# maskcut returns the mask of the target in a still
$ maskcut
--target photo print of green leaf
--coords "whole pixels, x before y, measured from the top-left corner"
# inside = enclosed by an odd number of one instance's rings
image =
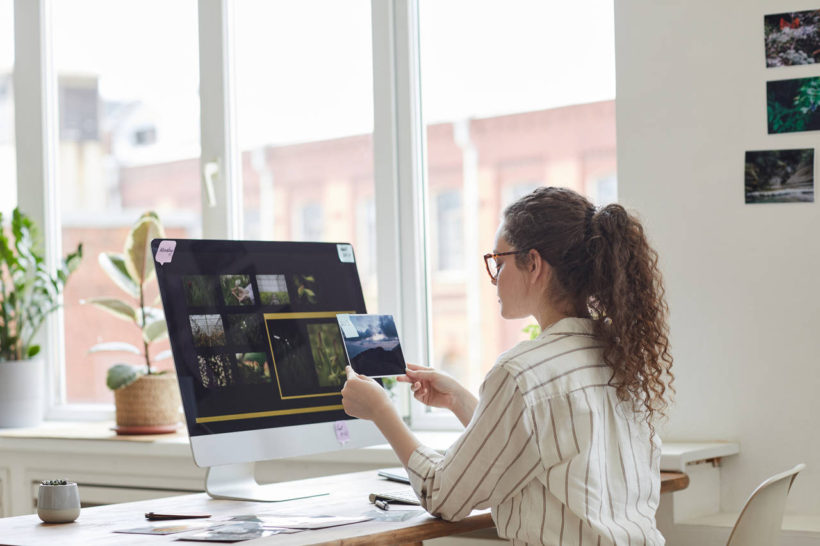
[[[317,284],[314,275],[304,274],[294,274],[293,279],[294,285],[296,289],[297,299],[299,303],[304,303],[315,304],[318,302],[317,291]]]
[[[806,11],[778,13],[764,16],[766,63],[767,67],[774,67],[813,64],[820,62],[820,10],[810,10]]]
[[[745,200],[746,204],[761,203],[814,202],[814,149],[790,149],[788,150],[758,151],[747,151],[745,155]]]
[[[768,134],[774,134],[820,130],[820,77],[805,78],[771,81],[767,82],[767,106]]]

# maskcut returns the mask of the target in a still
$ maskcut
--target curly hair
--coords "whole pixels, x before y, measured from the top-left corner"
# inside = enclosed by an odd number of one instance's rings
[[[553,270],[548,292],[553,302],[566,306],[574,316],[594,319],[595,332],[604,342],[603,359],[613,372],[609,384],[614,386],[619,400],[632,402],[634,410],[643,414],[653,433],[655,417],[664,416],[669,404],[668,397],[674,377],[671,371],[672,357],[669,351],[667,309],[657,253],[649,246],[641,223],[618,204],[610,204],[598,210],[586,198],[567,188],[540,187],[507,207],[504,212],[502,234],[509,244],[520,250],[535,249]],[[519,254],[516,258],[517,265],[523,268],[530,256]]]

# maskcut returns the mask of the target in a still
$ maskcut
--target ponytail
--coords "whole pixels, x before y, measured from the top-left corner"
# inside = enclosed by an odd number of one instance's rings
[[[554,301],[566,305],[576,316],[594,319],[596,333],[604,342],[603,358],[612,370],[610,384],[614,386],[619,400],[632,402],[634,409],[643,414],[652,431],[655,417],[664,413],[668,405],[666,395],[674,378],[670,370],[672,362],[669,346],[665,293],[658,265],[658,254],[648,245],[642,225],[619,204],[610,204],[597,211],[586,198],[566,188],[541,187],[510,205],[504,212],[504,238],[515,248],[522,250],[535,249],[554,271],[549,292]],[[516,259],[521,266],[528,256],[517,255]]]

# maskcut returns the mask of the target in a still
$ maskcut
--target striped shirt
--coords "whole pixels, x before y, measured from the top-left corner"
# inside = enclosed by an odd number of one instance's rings
[[[612,370],[602,360],[602,342],[593,335],[593,320],[568,317],[547,328],[536,340],[522,342],[500,357],[481,385],[477,409],[463,434],[444,455],[423,445],[413,451],[407,468],[414,489],[426,510],[447,520],[459,520],[475,509],[491,507],[498,534],[516,544],[585,545],[662,545],[665,541],[656,526],[655,516],[660,494],[660,441],[656,436],[653,450],[648,426],[631,410],[631,404],[619,402],[614,388],[608,385]]]

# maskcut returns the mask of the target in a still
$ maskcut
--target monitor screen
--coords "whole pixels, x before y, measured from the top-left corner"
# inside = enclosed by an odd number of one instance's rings
[[[151,244],[195,462],[202,467],[305,454],[385,442],[372,425],[348,416],[343,411],[340,392],[345,380],[346,355],[335,315],[366,312],[352,246],[345,243],[319,243],[157,239]]]

